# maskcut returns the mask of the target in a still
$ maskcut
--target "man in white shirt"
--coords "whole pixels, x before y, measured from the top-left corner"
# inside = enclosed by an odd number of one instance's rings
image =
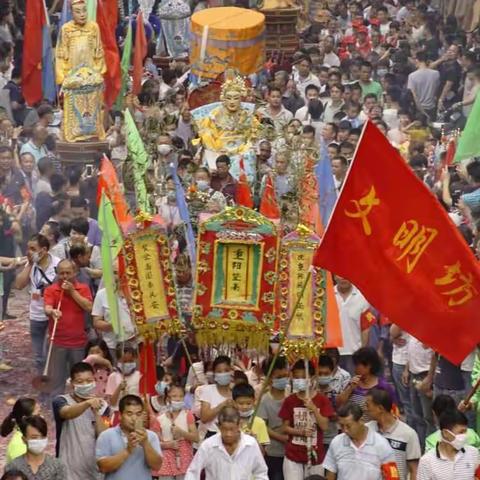
[[[330,35],[323,39],[321,45],[323,48],[324,54],[323,61],[323,65],[330,67],[340,67],[340,62],[339,57],[335,54],[334,49],[334,37]]]
[[[320,82],[317,76],[313,75],[311,72],[311,65],[312,63],[310,57],[306,55],[301,55],[297,60],[294,65],[296,68],[298,74],[295,78],[295,82],[299,93],[301,97],[305,100],[306,98],[306,93],[305,88],[311,84],[316,85],[320,91],[321,87]]]
[[[29,316],[30,320],[30,333],[35,363],[38,372],[42,372],[46,360],[45,349],[45,342],[47,334],[48,320],[44,310],[44,302],[43,293],[45,288],[52,284],[56,277],[56,267],[59,262],[59,258],[52,256],[49,252],[50,245],[47,238],[40,234],[35,234],[29,240],[27,244],[27,254],[28,262],[23,269],[17,276],[15,280],[15,289],[22,289],[29,286],[30,290]]]
[[[295,114],[295,118],[299,120],[303,123],[305,121],[307,125],[310,118],[308,111],[309,105],[310,100],[319,100],[320,90],[318,86],[314,84],[310,84],[305,88],[306,105],[298,109]]]
[[[386,478],[383,474],[384,471],[398,474],[394,453],[387,440],[377,433],[365,426],[361,420],[363,412],[360,406],[350,403],[338,409],[338,419],[341,429],[344,433],[339,434],[332,440],[323,463],[326,473],[326,480],[368,480]],[[392,474],[390,478],[398,478]]]
[[[352,285],[349,281],[338,276],[335,276],[336,285],[335,290],[335,294],[339,311],[342,330],[343,343],[343,347],[339,348],[340,354],[340,366],[352,374],[354,369],[352,358],[353,353],[359,348],[366,345],[368,338],[368,330],[362,333],[360,324],[361,318],[361,314],[369,308],[368,302],[358,289]]]
[[[261,115],[272,120],[274,124],[277,133],[282,133],[283,129],[293,117],[293,114],[282,105],[282,90],[278,87],[274,86],[269,88],[266,106],[258,110]]]
[[[407,362],[402,380],[405,385],[409,385],[410,397],[410,402],[413,422],[412,426],[418,434],[422,447],[425,441],[426,436],[434,432],[435,428],[432,411],[432,399],[429,393],[431,389],[431,385],[427,385],[427,378],[433,353],[433,351],[413,336],[409,336],[407,346]]]
[[[337,155],[331,159],[331,168],[335,186],[336,194],[340,193],[340,190],[346,176],[348,168],[348,162],[346,158],[341,155]]]
[[[473,480],[479,477],[475,475],[480,463],[480,458],[479,451],[473,446],[466,445],[467,437],[467,419],[464,414],[456,410],[447,411],[441,415],[439,420],[441,432],[441,439],[435,448],[427,452],[420,460],[416,480]]]
[[[393,403],[390,394],[386,390],[375,388],[368,391],[366,402],[366,409],[369,415],[373,420],[367,423],[367,427],[380,434],[387,439],[394,452],[396,461],[400,476],[400,480],[415,479],[417,474],[418,462],[421,456],[421,451],[418,436],[412,428],[397,418],[392,412]]]
[[[221,479],[236,480],[268,480],[268,469],[258,444],[255,438],[240,431],[240,416],[238,410],[233,407],[225,407],[219,412],[218,423],[220,432],[204,441],[195,455],[187,471],[184,480],[200,480],[202,470],[205,470],[205,480],[217,480]]]

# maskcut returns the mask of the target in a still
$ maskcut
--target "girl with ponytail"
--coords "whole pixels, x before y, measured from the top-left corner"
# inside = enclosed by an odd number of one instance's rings
[[[33,415],[38,415],[40,410],[40,406],[33,398],[22,397],[16,401],[11,412],[3,421],[0,427],[0,435],[5,438],[13,432],[14,432],[7,446],[6,455],[6,462],[7,464],[17,457],[25,454],[27,450],[26,445],[22,439],[21,427],[25,419],[26,418]]]

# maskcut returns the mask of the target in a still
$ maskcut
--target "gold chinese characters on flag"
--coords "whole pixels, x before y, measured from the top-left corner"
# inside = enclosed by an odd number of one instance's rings
[[[480,340],[480,324],[477,320],[480,307],[480,268],[477,260],[439,202],[418,178],[375,126],[369,122],[365,128],[349,173],[318,251],[317,260],[319,265],[353,282],[363,293],[371,305],[392,321],[453,362],[458,364],[473,350]]]
[[[176,294],[167,235],[162,229],[152,226],[128,235],[124,243],[125,271],[128,285],[130,310],[140,334],[155,336],[164,332],[172,334],[180,332],[181,324],[178,317]]]
[[[317,357],[325,344],[325,322],[326,310],[325,275],[322,269],[312,269],[312,262],[315,251],[321,239],[306,227],[299,225],[296,230],[283,238],[280,245],[279,262],[279,288],[280,308],[279,317],[280,321],[279,329],[284,337],[283,347],[290,361],[301,358],[309,358]],[[303,288],[308,278],[309,269],[312,274],[305,288]],[[295,304],[297,308],[293,316]]]
[[[197,269],[193,323],[199,344],[212,346],[225,344],[244,346],[262,351],[267,351],[274,318],[278,239],[276,228],[273,223],[253,210],[238,206],[213,216],[199,226]]]

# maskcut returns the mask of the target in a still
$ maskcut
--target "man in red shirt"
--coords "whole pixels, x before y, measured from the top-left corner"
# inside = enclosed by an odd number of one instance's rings
[[[49,332],[51,336],[55,319],[59,319],[53,341],[53,346],[49,369],[49,373],[52,383],[52,398],[64,393],[66,381],[70,370],[73,365],[83,360],[85,356],[84,348],[87,342],[87,337],[85,329],[85,312],[91,313],[92,307],[92,295],[88,286],[75,280],[76,272],[74,265],[70,260],[64,259],[57,265],[57,281],[44,290],[45,313],[49,319]]]
[[[285,447],[285,457],[283,465],[284,478],[291,480],[302,480],[309,475],[323,474],[322,464],[325,454],[323,443],[323,432],[328,428],[329,418],[334,417],[335,413],[329,399],[324,395],[314,390],[307,398],[307,378],[304,360],[299,360],[292,366],[292,389],[294,393],[285,399],[279,412],[279,416],[283,421],[284,432],[288,435],[288,441]],[[314,375],[314,370],[311,364],[308,364],[310,378]],[[310,456],[312,466],[307,472],[308,455]]]

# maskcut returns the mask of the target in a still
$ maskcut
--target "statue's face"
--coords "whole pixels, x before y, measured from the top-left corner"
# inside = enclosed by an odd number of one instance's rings
[[[225,95],[224,100],[224,104],[227,110],[232,113],[236,112],[240,109],[241,105],[241,97],[240,93],[231,91],[232,92],[226,92]]]
[[[72,6],[72,13],[73,19],[76,24],[82,25],[82,26],[86,24],[87,20],[87,10],[86,3],[79,3]]]

